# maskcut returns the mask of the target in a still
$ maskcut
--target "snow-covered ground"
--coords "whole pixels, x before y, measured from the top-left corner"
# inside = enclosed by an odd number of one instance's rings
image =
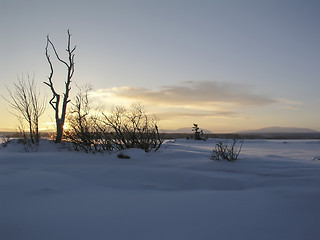
[[[320,141],[268,140],[245,140],[238,162],[216,162],[208,159],[216,140],[212,139],[205,142],[181,139],[176,141],[168,141],[158,152],[146,153],[136,149],[124,151],[131,159],[118,159],[116,153],[90,154],[69,151],[47,141],[41,142],[38,152],[24,152],[22,146],[10,145],[0,151],[0,239],[9,240],[49,240],[128,239],[132,240],[209,239],[233,239],[258,240],[267,239],[309,240],[320,239],[320,160],[311,160],[320,154]]]

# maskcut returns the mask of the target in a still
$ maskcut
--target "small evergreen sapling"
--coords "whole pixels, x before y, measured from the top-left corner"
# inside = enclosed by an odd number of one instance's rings
[[[203,130],[200,130],[199,126],[198,128],[198,124],[193,123],[192,131],[194,131],[194,139],[197,140],[204,140],[205,142],[206,138],[204,135]]]

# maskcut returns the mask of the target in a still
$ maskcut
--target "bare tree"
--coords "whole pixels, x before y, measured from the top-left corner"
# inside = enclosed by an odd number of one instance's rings
[[[9,106],[15,111],[11,113],[16,116],[20,122],[20,127],[23,126],[23,120],[27,122],[29,130],[30,139],[32,143],[38,143],[40,138],[39,133],[39,120],[40,116],[44,113],[45,109],[45,98],[41,98],[40,94],[38,90],[34,81],[34,76],[32,80],[30,78],[28,74],[28,80],[24,82],[23,75],[21,79],[19,77],[17,83],[14,83],[14,91],[12,91],[7,87],[10,97],[10,99],[3,98],[9,103]],[[24,131],[24,129],[21,130]]]
[[[53,95],[49,102],[55,112],[56,128],[56,135],[55,142],[57,143],[61,142],[63,135],[63,128],[65,121],[66,114],[67,108],[67,104],[70,102],[69,97],[69,93],[71,89],[71,80],[73,76],[74,72],[74,61],[76,46],[71,48],[71,35],[69,30],[67,31],[68,37],[68,44],[66,49],[68,57],[67,62],[60,58],[53,43],[51,41],[48,34],[45,51],[46,57],[50,67],[50,73],[48,77],[48,82],[44,82],[50,89]],[[63,96],[62,103],[60,103],[61,95],[56,92],[53,82],[53,78],[54,70],[53,66],[48,50],[49,46],[51,46],[55,55],[59,62],[66,66],[67,70],[67,75],[65,83],[65,90]],[[61,108],[61,114],[59,113]]]

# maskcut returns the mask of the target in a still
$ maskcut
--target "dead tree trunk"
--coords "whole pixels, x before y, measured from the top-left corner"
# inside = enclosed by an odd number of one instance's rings
[[[48,77],[48,82],[44,82],[50,89],[53,95],[49,102],[55,112],[56,128],[56,135],[55,142],[57,143],[61,142],[63,135],[63,129],[65,121],[66,113],[67,109],[67,105],[70,101],[69,96],[71,80],[73,76],[74,72],[74,55],[75,57],[74,51],[76,50],[76,46],[72,48],[71,45],[71,35],[69,30],[67,31],[68,37],[68,45],[66,51],[67,51],[68,59],[67,61],[62,60],[59,56],[56,50],[54,45],[47,35],[47,39],[45,51],[46,57],[50,67],[50,73]],[[61,95],[57,93],[54,87],[53,81],[54,68],[48,52],[49,45],[51,46],[57,59],[66,66],[67,70],[67,77],[65,83],[65,91],[63,94],[62,103],[60,103]],[[61,115],[60,112],[60,107],[61,109]]]

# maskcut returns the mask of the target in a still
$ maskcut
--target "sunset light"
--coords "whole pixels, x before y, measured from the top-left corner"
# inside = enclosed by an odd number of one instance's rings
[[[320,240],[320,45],[320,0],[57,0],[0,0],[0,235],[0,240],[287,240]]]
[[[211,132],[235,132],[273,126],[307,128],[320,131],[318,107],[320,103],[318,91],[319,87],[319,31],[315,30],[319,21],[317,1],[296,2],[284,1],[279,2],[259,1],[222,1],[186,2],[178,0],[170,3],[124,1],[123,4],[108,1],[92,4],[77,2],[76,11],[69,17],[68,9],[73,8],[72,0],[62,6],[60,0],[50,6],[60,14],[58,19],[50,18],[45,22],[41,16],[47,10],[46,3],[40,4],[35,7],[22,1],[18,8],[8,1],[3,4],[1,17],[6,24],[1,30],[2,42],[2,51],[0,78],[2,83],[10,88],[17,79],[17,74],[25,73],[34,74],[36,83],[48,102],[52,96],[49,88],[43,84],[48,78],[50,71],[45,54],[45,42],[48,33],[63,60],[65,56],[66,32],[69,28],[72,35],[71,45],[76,46],[75,57],[75,72],[71,84],[70,98],[77,94],[77,86],[91,84],[93,88],[89,95],[94,104],[108,111],[115,105],[129,106],[135,102],[139,102],[145,106],[148,112],[158,115],[163,129],[172,129],[190,127],[195,120]],[[0,121],[0,129],[16,129],[19,123],[9,112],[9,105],[1,98],[0,110],[2,114]],[[60,65],[54,57],[54,52],[50,52],[54,67],[55,88],[60,95],[64,91],[65,65]],[[41,115],[40,123],[54,122],[53,109],[49,104],[45,114]],[[4,86],[0,91],[3,98],[9,98]]]

